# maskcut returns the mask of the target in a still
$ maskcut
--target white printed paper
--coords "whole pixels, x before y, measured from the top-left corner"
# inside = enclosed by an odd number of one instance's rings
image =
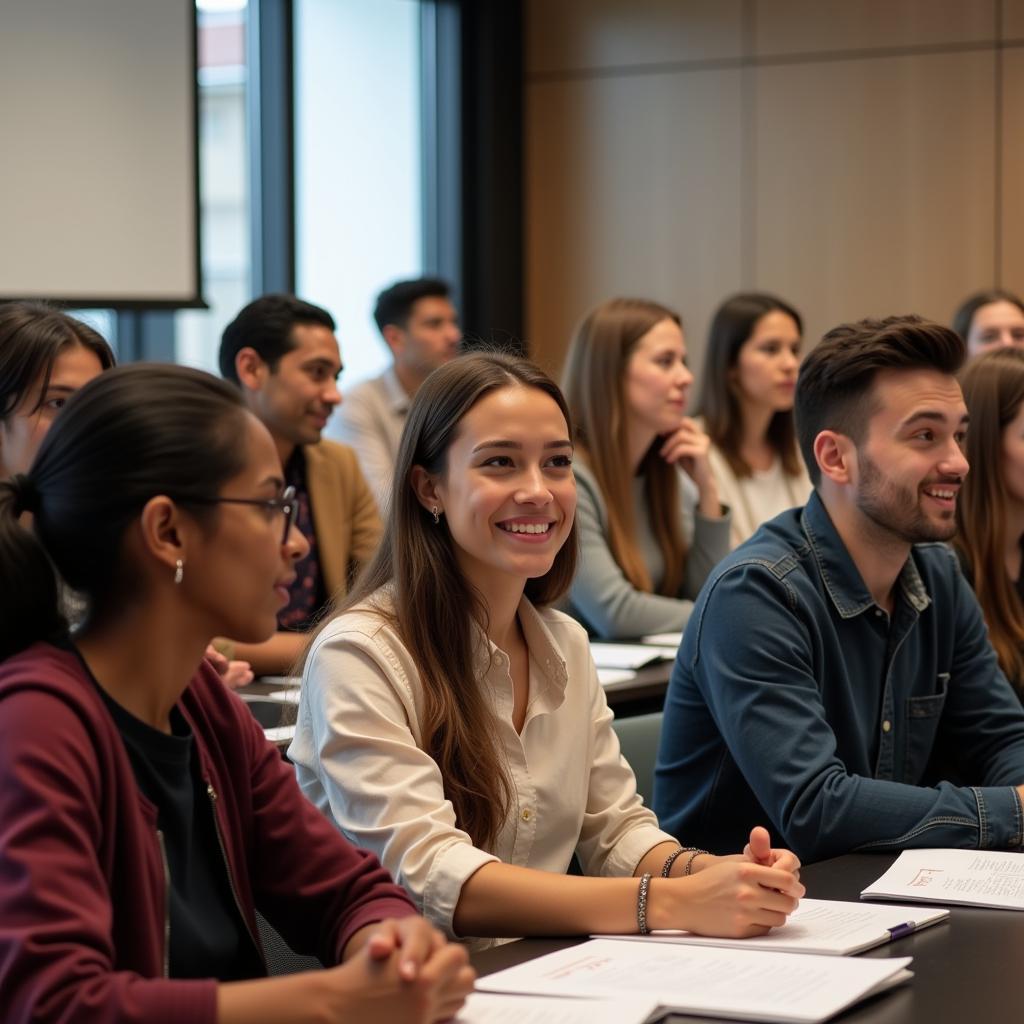
[[[590,648],[596,667],[610,669],[638,669],[658,661],[675,659],[677,649],[664,646],[637,644],[623,644],[591,642]]]
[[[684,931],[657,930],[646,936],[596,936],[651,943],[655,942],[724,947],[740,950],[762,950],[838,956],[850,955],[894,940],[949,918],[949,911],[892,905],[880,906],[862,903],[803,899],[784,925],[774,929],[764,936],[745,939],[728,939],[700,936]]]
[[[529,961],[477,980],[478,990],[581,998],[647,995],[668,1011],[785,1024],[818,1024],[870,994],[902,981],[912,958],[864,959],[739,950],[673,944],[653,945],[615,939],[597,939]]]
[[[863,899],[895,899],[955,905],[968,905],[1000,909],[1024,910],[1024,855],[1017,853],[947,849],[905,850],[881,877],[861,893]]]
[[[641,642],[646,645],[654,645],[670,647],[677,649],[681,644],[683,636],[683,632],[677,632],[673,633],[663,633],[647,635],[641,638]]]
[[[643,1024],[656,1010],[657,1004],[645,996],[632,999],[568,999],[474,992],[468,998],[465,1005],[455,1018],[456,1024]]]

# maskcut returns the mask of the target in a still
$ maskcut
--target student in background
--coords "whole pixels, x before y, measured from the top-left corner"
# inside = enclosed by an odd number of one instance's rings
[[[114,365],[114,355],[104,339],[92,327],[53,308],[37,302],[12,302],[0,304],[0,479],[27,471],[47,431],[71,395],[86,383]]]
[[[716,569],[698,599],[667,690],[653,802],[665,826],[713,848],[736,841],[750,818],[769,821],[802,858],[817,860],[858,851],[896,851],[910,847],[1019,848],[1024,842],[1024,711],[999,668],[977,603],[947,544],[956,531],[956,500],[969,467],[962,448],[969,416],[956,377],[965,356],[963,341],[949,328],[912,316],[839,325],[802,362],[795,401],[800,446],[816,488],[806,505],[770,520]]]
[[[1024,347],[1024,302],[1013,293],[1000,289],[993,289],[974,294],[959,307],[954,316],[953,328],[967,344],[968,356],[973,357],[994,349],[1010,346]]]
[[[556,385],[530,362],[497,355],[468,355],[432,374],[414,398],[398,459],[389,518],[380,552],[355,591],[315,637],[306,662],[295,739],[289,751],[305,794],[350,837],[376,851],[430,920],[452,936],[474,937],[635,932],[645,913],[648,927],[678,927],[711,934],[751,935],[783,923],[802,892],[792,854],[770,850],[766,831],[754,829],[746,856],[724,859],[680,848],[642,804],[631,769],[622,758],[582,627],[548,606],[565,591],[575,566],[573,446],[566,405]],[[587,877],[566,876],[574,851]]]
[[[435,277],[396,282],[378,295],[374,311],[375,322],[392,355],[392,364],[379,376],[351,388],[338,414],[334,430],[338,437],[356,451],[363,471],[382,508],[389,491],[402,432],[412,398],[429,373],[456,357],[462,334],[448,284]]]
[[[305,645],[308,632],[334,593],[344,593],[355,574],[371,557],[380,537],[380,521],[374,500],[351,449],[320,436],[341,397],[336,382],[342,368],[334,321],[327,311],[290,295],[264,295],[248,304],[224,330],[219,355],[221,375],[239,386],[249,409],[261,420],[273,437],[288,485],[295,488],[298,511],[297,524],[310,548],[299,563],[287,604],[278,615],[279,629],[270,640],[255,646],[229,643],[225,653],[248,660],[258,675],[289,672]]]
[[[113,353],[104,339],[93,328],[51,306],[36,302],[12,302],[0,305],[0,479],[27,472],[49,428],[71,396],[92,379],[115,364]],[[247,662],[229,659],[211,647],[206,653],[227,685],[237,687],[252,682],[253,674]],[[61,587],[62,612],[74,626],[86,616],[85,603],[67,587]]]
[[[265,428],[245,410],[236,389],[197,370],[137,365],[110,370],[81,389],[51,430],[30,470],[0,483],[0,775],[0,981],[6,1022],[42,1019],[202,1024],[291,1020],[448,1019],[472,983],[463,954],[425,924],[372,856],[349,845],[302,797],[289,770],[247,710],[203,660],[204,647],[216,632],[257,643],[271,632],[306,543],[294,526],[293,497],[284,487],[277,450]],[[268,980],[254,917],[256,905],[296,949],[342,966],[315,973]],[[71,640],[63,630],[48,561],[91,603],[94,612]],[[26,511],[34,517],[31,531],[19,519]]]
[[[731,542],[734,547],[747,539],[760,525],[786,509],[805,503],[812,487],[796,444],[793,405],[801,345],[802,321],[795,309],[773,295],[743,292],[728,299],[718,308],[711,325],[704,365],[702,395],[703,427],[712,441],[709,458],[722,502],[730,508],[732,516]]]
[[[970,418],[965,451],[972,470],[965,480],[957,506],[958,532],[953,542],[965,574],[974,587],[1001,668],[1020,696],[1024,697],[1024,525],[1024,349],[1008,348],[989,352],[970,363],[960,378]]]
[[[686,346],[678,314],[658,304],[640,299],[613,299],[591,311],[579,327],[568,351],[562,382],[580,440],[575,469],[579,491],[578,522],[582,557],[570,593],[572,613],[602,638],[634,638],[645,634],[683,630],[692,609],[692,602],[712,567],[729,551],[730,518],[721,501],[709,458],[710,439],[685,412],[693,376],[686,365]]]

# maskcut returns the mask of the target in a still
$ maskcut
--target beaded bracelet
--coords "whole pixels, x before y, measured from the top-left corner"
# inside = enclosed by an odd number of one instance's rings
[[[693,862],[698,855],[711,855],[708,851],[701,849],[693,848],[689,848],[688,851],[690,855],[686,863],[683,873],[684,877],[691,875],[692,871]]]
[[[646,873],[641,876],[639,885],[637,907],[637,919],[639,934],[644,935],[649,934],[649,929],[647,923],[647,907],[649,888],[652,876],[650,873]]]
[[[708,851],[692,847],[683,847],[681,846],[670,854],[667,858],[663,866],[661,873],[662,877],[666,878],[670,877],[670,871],[676,859],[683,853],[691,853],[682,876],[689,876],[692,872],[692,863],[696,856],[701,854],[710,855]]]

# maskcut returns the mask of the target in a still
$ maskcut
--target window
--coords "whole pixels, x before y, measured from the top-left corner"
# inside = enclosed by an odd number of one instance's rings
[[[373,300],[379,291],[395,280],[423,274],[423,207],[421,130],[420,3],[416,0],[294,0],[296,290],[300,296],[328,309],[337,321],[345,369],[341,389],[379,372],[388,362],[387,350],[372,320]]]
[[[246,119],[247,83],[246,52],[247,0],[197,0],[198,40],[201,251],[203,295],[210,308],[206,310],[184,310],[175,314],[175,357],[178,362],[217,372],[217,355],[222,329],[251,297],[250,214],[250,176]]]

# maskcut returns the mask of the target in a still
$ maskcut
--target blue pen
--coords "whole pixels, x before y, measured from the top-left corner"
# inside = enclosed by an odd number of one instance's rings
[[[894,941],[912,934],[916,929],[916,922],[910,921],[895,926],[887,929],[890,934],[890,940]]]

